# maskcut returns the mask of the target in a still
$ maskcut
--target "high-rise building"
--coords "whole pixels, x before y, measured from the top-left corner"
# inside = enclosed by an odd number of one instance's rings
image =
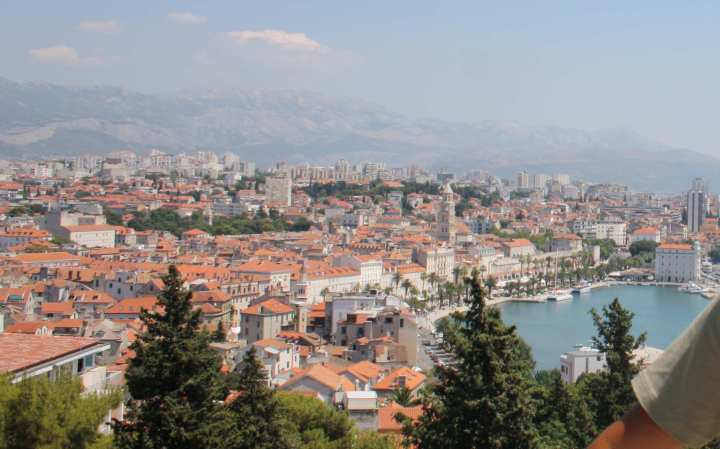
[[[557,174],[553,176],[553,180],[558,182],[561,186],[564,185],[570,184],[570,176],[567,174]]]
[[[442,200],[437,219],[437,237],[438,239],[454,245],[456,238],[455,215],[455,210],[454,193],[449,183],[446,183],[443,188],[442,193]]]
[[[527,189],[530,187],[529,182],[529,175],[527,171],[522,171],[517,173],[517,184],[518,188],[523,189]]]
[[[542,189],[546,188],[548,183],[551,179],[551,177],[545,174],[535,174],[533,178],[533,187],[536,189]]]
[[[282,206],[287,207],[291,205],[292,180],[288,174],[282,174],[273,176],[267,178],[265,187],[266,203],[269,205]]]
[[[705,186],[703,180],[700,178],[696,178],[693,182],[692,188],[687,195],[687,219],[688,231],[691,233],[698,233],[703,225],[706,209],[707,197],[705,191]]]

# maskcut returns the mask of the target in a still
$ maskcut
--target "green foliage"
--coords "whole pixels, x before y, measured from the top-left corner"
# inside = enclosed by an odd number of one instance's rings
[[[347,414],[336,410],[316,398],[310,398],[295,393],[283,392],[277,392],[277,396],[280,406],[280,413],[282,417],[281,429],[291,447],[295,449],[336,449],[351,447],[353,432],[353,424]]]
[[[75,194],[75,198],[78,199],[86,198],[87,197],[92,196],[92,193],[87,191],[84,191],[80,190],[82,191],[77,191]]]
[[[8,376],[3,376],[0,380],[0,449],[85,449],[96,448],[102,439],[97,430],[99,425],[103,423],[108,411],[120,404],[121,398],[119,392],[82,395],[82,387],[79,380],[64,376],[52,382],[45,376],[27,379],[14,384]]]
[[[7,212],[7,216],[12,217],[17,217],[27,215],[32,215],[32,212],[28,207],[24,206],[14,206]]]
[[[300,217],[294,221],[290,226],[288,230],[295,232],[300,232],[309,230],[313,223],[305,217]]]
[[[539,440],[534,423],[535,406],[532,396],[531,366],[522,350],[521,342],[513,326],[507,326],[502,322],[498,308],[486,308],[484,291],[478,279],[473,279],[471,285],[472,297],[469,310],[463,315],[455,315],[462,324],[457,336],[449,345],[459,363],[455,368],[441,367],[436,369],[437,383],[430,386],[427,394],[423,399],[424,413],[415,425],[407,424],[403,427],[407,442],[421,448],[467,448],[526,449],[539,447]]]
[[[108,209],[103,210],[106,220],[107,224],[117,226],[123,226],[124,224],[122,220],[122,215],[114,212]]]
[[[224,342],[226,339],[226,333],[223,322],[219,321],[215,331],[213,332],[212,337],[212,341],[215,342]]]
[[[200,312],[192,309],[190,301],[191,293],[183,287],[183,281],[175,266],[170,266],[168,275],[163,279],[166,287],[158,298],[159,311],[141,311],[140,318],[148,329],[130,346],[136,354],[130,361],[126,374],[127,386],[132,399],[128,404],[127,420],[115,424],[115,443],[119,449],[148,449],[213,448],[222,446],[224,432],[219,430],[227,421],[225,412],[217,402],[225,397],[219,376],[220,364],[219,356],[209,348],[209,336],[198,331],[200,320]]]
[[[596,245],[600,247],[600,254],[602,259],[609,259],[616,251],[616,245],[614,240],[608,239],[595,239],[592,238],[584,240],[584,246],[594,246]]]
[[[72,241],[64,237],[63,237],[55,235],[50,239],[50,243],[57,245],[63,245],[72,243]]]
[[[195,228],[199,228],[203,229],[207,226],[204,219],[200,213],[195,213],[189,217],[180,217],[173,209],[167,208],[161,208],[146,212],[138,213],[128,224],[129,227],[138,231],[151,230],[167,231],[179,236],[185,231]]]
[[[140,213],[128,223],[129,227],[139,231],[146,230],[155,230],[168,231],[179,237],[183,232],[196,228],[204,230],[214,235],[256,234],[265,232],[282,231],[292,228],[284,218],[271,211],[270,217],[263,213],[251,218],[244,215],[228,217],[214,217],[213,225],[209,225],[199,212],[194,213],[189,217],[180,217],[174,210],[167,208],[160,208],[147,213]],[[302,228],[305,224],[301,223],[298,227]]]
[[[652,254],[653,258],[655,254],[655,250],[658,245],[656,241],[644,240],[635,242],[630,245],[629,250],[632,256],[637,256],[641,254],[646,253]]]
[[[711,249],[709,253],[710,254],[708,254],[711,260],[714,264],[720,263],[720,247],[716,246]]]
[[[414,406],[419,404],[419,400],[413,397],[412,393],[407,387],[402,387],[395,390],[392,395],[391,400],[404,407],[409,407]]]
[[[538,409],[535,419],[541,441],[540,445],[544,448],[582,449],[589,445],[597,432],[593,419],[587,404],[574,385],[564,385],[558,370],[538,372],[535,377],[539,387],[535,390]]]
[[[601,313],[592,308],[591,313],[598,335],[593,338],[593,344],[601,352],[606,353],[607,371],[583,376],[578,382],[578,386],[583,395],[588,398],[591,411],[598,428],[604,428],[624,415],[636,402],[631,383],[632,378],[638,373],[640,368],[633,360],[633,352],[644,344],[646,337],[645,333],[635,337],[631,334],[633,313],[622,307],[620,302],[616,297],[611,304],[603,307]]]
[[[239,424],[231,427],[225,433],[223,447],[235,449],[275,449],[290,448],[283,433],[278,431],[281,425],[280,421],[279,404],[272,390],[268,387],[266,374],[256,355],[255,347],[251,346],[244,356],[241,364],[242,368],[238,378],[239,388],[239,395],[229,404],[229,415],[232,422]]]
[[[344,198],[367,195],[373,197],[378,196],[383,197],[392,191],[402,191],[405,196],[410,193],[420,193],[432,195],[439,195],[439,185],[428,183],[417,183],[404,181],[401,188],[385,186],[382,181],[373,181],[369,185],[351,184],[344,181],[338,181],[339,182],[321,184],[315,183],[303,188],[303,191],[316,200],[329,197]]]

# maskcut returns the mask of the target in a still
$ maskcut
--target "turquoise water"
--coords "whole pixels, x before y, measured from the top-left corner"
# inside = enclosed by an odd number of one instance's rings
[[[619,298],[624,307],[635,313],[633,324],[633,334],[637,335],[643,331],[647,332],[647,344],[664,350],[710,302],[699,295],[678,292],[675,287],[633,286],[615,286],[594,289],[589,293],[578,296],[569,301],[540,303],[506,303],[499,306],[505,323],[516,325],[519,333],[532,348],[538,369],[548,369],[559,368],[559,357],[561,353],[571,350],[575,344],[587,344],[596,332],[589,311],[593,307],[598,309],[610,303],[615,297]]]

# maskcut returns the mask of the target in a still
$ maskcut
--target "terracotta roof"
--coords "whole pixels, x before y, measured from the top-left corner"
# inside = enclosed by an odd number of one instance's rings
[[[422,405],[411,407],[403,407],[394,402],[392,402],[384,407],[378,409],[377,430],[380,433],[400,433],[402,430],[402,425],[395,419],[396,415],[400,414],[409,418],[415,423],[423,413]]]
[[[346,373],[346,372],[363,381],[366,382],[371,379],[378,377],[381,373],[385,371],[382,367],[373,363],[369,361],[365,360],[354,364],[349,366],[342,371],[341,370],[341,374]]]
[[[90,348],[98,344],[97,340],[91,338],[55,336],[42,336],[11,333],[1,333],[0,338],[0,372],[15,372],[59,358],[75,352]]]
[[[291,307],[274,299],[269,299],[249,307],[241,310],[242,315],[243,314],[259,315],[266,314],[286,314],[291,313],[295,310]]]
[[[514,240],[504,241],[501,244],[507,247],[515,247],[534,246],[532,242],[530,240],[526,239],[512,239]]]
[[[279,339],[273,338],[269,338],[263,339],[257,341],[252,344],[262,348],[267,347],[271,347],[280,350],[286,350],[290,348],[290,345]]]
[[[633,232],[633,235],[654,235],[658,233],[657,229],[653,227],[644,227],[638,229]]]
[[[10,259],[15,260],[24,263],[47,262],[59,261],[64,260],[74,260],[79,261],[81,260],[80,256],[75,255],[65,252],[50,252],[46,253],[30,253],[20,254]]]
[[[142,309],[151,310],[157,305],[157,298],[153,296],[147,296],[145,297],[129,298],[122,300],[116,304],[108,308],[105,312],[106,315],[119,314],[139,314]]]
[[[693,249],[692,245],[688,244],[674,243],[664,243],[660,245],[659,244],[658,249],[677,250],[691,251]]]
[[[41,305],[40,313],[43,315],[50,314],[57,314],[72,315],[74,312],[74,304],[71,302],[46,302]]]
[[[376,390],[394,390],[399,388],[399,379],[404,376],[405,379],[405,387],[411,390],[413,390],[420,386],[425,380],[426,376],[407,367],[402,367],[392,372],[385,377],[373,387]]]
[[[304,378],[309,378],[314,380],[333,391],[337,391],[340,387],[344,391],[355,391],[354,385],[346,378],[337,374],[328,368],[320,364],[316,364],[307,369],[303,373],[292,378],[286,382],[281,387],[282,389],[286,389],[290,388]]]
[[[26,321],[12,324],[5,329],[5,333],[35,334],[39,328],[47,327],[50,330],[54,329],[53,322],[49,321]]]

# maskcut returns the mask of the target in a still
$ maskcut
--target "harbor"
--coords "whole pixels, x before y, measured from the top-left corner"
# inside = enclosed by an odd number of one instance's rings
[[[677,285],[634,285],[613,283],[592,288],[590,292],[577,295],[571,300],[558,302],[537,302],[509,300],[498,303],[504,322],[517,326],[518,333],[531,346],[538,369],[550,369],[559,368],[559,356],[579,344],[589,344],[596,332],[589,312],[591,308],[599,309],[608,304],[617,296],[625,307],[634,313],[633,334],[637,335],[647,331],[648,345],[662,349],[666,348],[710,302],[699,294],[680,290]]]

